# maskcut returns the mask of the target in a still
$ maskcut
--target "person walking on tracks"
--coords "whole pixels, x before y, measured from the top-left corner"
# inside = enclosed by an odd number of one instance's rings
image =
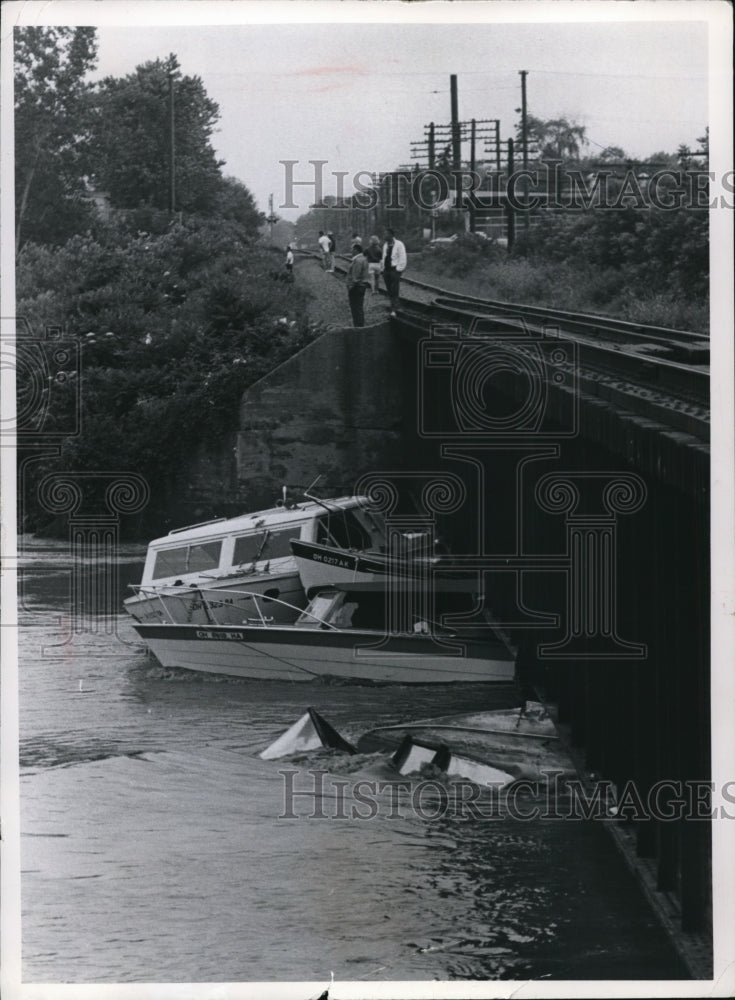
[[[323,231],[319,231],[318,243],[322,252],[322,261],[324,270],[328,272],[333,271],[332,255],[331,250],[331,242],[328,236]]]
[[[294,253],[290,244],[286,249],[285,270],[286,268],[286,280],[289,282],[293,282],[294,278],[293,272],[294,264]]]
[[[369,244],[365,249],[364,253],[368,261],[368,266],[371,289],[374,296],[378,291],[379,277],[381,268],[382,252],[379,238],[376,234],[370,237]]]
[[[365,327],[364,308],[364,299],[366,291],[370,284],[368,266],[368,261],[363,252],[360,238],[358,236],[353,243],[352,250],[353,255],[348,269],[346,282],[348,291],[348,298],[354,327]]]
[[[400,280],[407,263],[407,258],[405,246],[401,241],[395,238],[394,231],[390,228],[386,228],[386,239],[383,247],[381,267],[387,292],[390,298],[391,316],[395,316],[399,303]]]

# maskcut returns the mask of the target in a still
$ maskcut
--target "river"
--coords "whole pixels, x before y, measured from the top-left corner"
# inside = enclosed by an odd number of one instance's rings
[[[350,740],[377,724],[495,706],[483,685],[452,688],[256,683],[164,670],[147,654],[124,617],[89,619],[87,632],[68,642],[70,575],[66,544],[24,539],[19,651],[22,938],[23,980],[32,983],[328,981],[330,969],[338,980],[672,979],[683,976],[676,955],[598,822],[524,821],[504,815],[433,814],[431,808],[391,811],[381,799],[374,817],[339,818],[354,811],[354,781],[385,776],[387,766],[374,756],[345,757],[325,750],[288,762],[264,761],[254,756],[312,705]],[[83,565],[80,573],[118,573],[122,585],[139,580],[145,550],[140,546],[121,546],[115,566]],[[310,818],[316,798],[286,801],[287,781],[307,791],[316,779],[310,772],[326,772],[321,818]]]

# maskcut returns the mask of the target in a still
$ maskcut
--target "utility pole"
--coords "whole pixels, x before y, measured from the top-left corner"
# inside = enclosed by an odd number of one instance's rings
[[[460,130],[458,110],[457,75],[450,75],[451,104],[452,144],[452,149],[453,169],[457,170],[461,169],[461,151]]]
[[[274,197],[272,193],[269,196],[269,213],[266,221],[268,222],[269,226],[269,232],[271,244],[273,240],[273,228],[277,218],[274,213],[273,206],[273,201]]]
[[[525,173],[523,186],[524,198],[524,230],[527,244],[529,224],[528,209],[528,178],[527,174],[528,166],[528,148],[527,125],[527,104],[526,79],[528,71],[520,70],[522,94],[521,116],[523,169]]]
[[[174,73],[172,69],[168,70],[169,121],[169,211],[172,216],[175,211],[175,118],[174,95]]]
[[[457,76],[453,74],[450,78],[451,106],[452,163],[455,174],[455,208],[459,210],[462,185],[459,173],[461,169],[461,136],[458,109]]]
[[[434,170],[435,166],[435,127],[433,122],[431,122],[429,127],[428,148],[428,165],[430,170]]]
[[[471,121],[471,141],[470,164],[471,177],[474,178],[476,165],[476,121],[473,117]],[[469,228],[471,233],[475,233],[476,228],[475,210],[471,202],[469,208]]]
[[[514,209],[506,193],[507,238],[507,249],[509,253],[512,250],[515,239],[515,216]],[[508,138],[508,179],[512,177],[514,170],[514,147],[513,138]]]

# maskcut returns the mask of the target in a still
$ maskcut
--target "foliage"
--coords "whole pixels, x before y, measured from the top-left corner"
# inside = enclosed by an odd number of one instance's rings
[[[161,234],[169,227],[171,106],[169,98],[173,93],[175,210],[189,214],[205,214],[231,220],[255,234],[263,219],[248,188],[237,179],[223,177],[210,140],[219,116],[218,106],[207,96],[200,78],[183,75],[174,55],[141,65],[125,78],[108,77],[94,85],[85,79],[97,60],[95,28],[17,28],[15,35],[16,251],[29,242],[59,245],[76,234],[99,231],[101,220],[90,195],[95,188],[106,196],[118,226]]]
[[[631,286],[625,274],[619,271],[603,271],[589,267],[578,261],[547,261],[498,254],[495,258],[465,251],[458,256],[452,246],[411,259],[411,275],[434,281],[447,289],[498,301],[542,305],[549,307],[617,317],[634,322],[705,332],[709,321],[707,300],[685,299],[669,288]]]
[[[420,267],[448,286],[470,288],[474,294],[504,301],[536,303],[558,308],[603,313],[641,322],[707,332],[708,326],[708,213],[705,209],[683,206],[671,210],[652,208],[597,208],[580,211],[539,213],[533,221],[528,244],[524,244],[522,232],[518,232],[515,250],[510,256],[496,244],[467,237],[422,255]]]
[[[536,260],[573,262],[589,271],[619,276],[630,290],[636,292],[655,290],[669,292],[685,300],[707,298],[709,271],[708,218],[706,210],[682,206],[672,210],[645,208],[599,208],[580,213],[542,215],[533,230],[528,252]]]
[[[28,240],[43,240],[58,244],[86,223],[93,211],[85,196],[84,175],[88,172],[91,134],[91,86],[84,78],[96,63],[97,47],[95,29],[88,27],[22,27],[14,31],[15,89],[15,177],[16,199],[16,250]]]
[[[248,188],[240,181],[232,177],[223,177],[216,193],[213,209],[214,214],[223,218],[229,219],[254,232],[263,224],[264,214],[258,211],[254,198]]]
[[[527,114],[526,119],[526,132],[529,152],[535,160],[560,160],[566,162],[578,160],[582,148],[587,144],[586,127],[564,117],[545,120]],[[517,156],[520,156],[523,146],[522,122],[518,123],[516,136]]]
[[[44,514],[33,501],[33,486],[46,471],[137,470],[148,480],[153,495],[147,516],[162,521],[172,502],[186,490],[197,449],[219,450],[226,435],[235,433],[242,391],[311,339],[317,330],[306,318],[304,294],[296,286],[279,281],[282,254],[251,247],[247,230],[232,221],[190,219],[157,236],[143,231],[133,236],[115,224],[95,235],[76,236],[59,248],[28,244],[18,263],[18,311],[36,332],[65,321],[65,336],[81,341],[83,363],[81,381],[82,435],[64,441],[60,456],[35,463],[25,504],[32,528],[44,527]],[[62,391],[51,396],[54,408],[69,405]]]
[[[218,105],[207,96],[200,78],[182,75],[175,54],[165,61],[158,59],[139,66],[124,78],[106,77],[99,85],[96,104],[94,178],[96,185],[107,192],[114,207],[131,208],[144,204],[164,210],[169,204],[171,112],[170,97],[173,96],[175,185],[175,209],[190,212],[208,212],[214,209],[221,186],[220,161],[216,160],[210,139],[219,115]]]

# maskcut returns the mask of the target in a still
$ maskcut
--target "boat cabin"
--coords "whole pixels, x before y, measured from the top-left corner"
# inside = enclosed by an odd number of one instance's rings
[[[296,566],[290,544],[293,539],[316,542],[341,548],[385,551],[385,526],[382,516],[368,510],[361,498],[345,497],[333,500],[310,501],[289,506],[280,506],[230,519],[218,519],[175,530],[149,544],[141,585],[145,587],[186,586],[256,573],[295,572]]]

